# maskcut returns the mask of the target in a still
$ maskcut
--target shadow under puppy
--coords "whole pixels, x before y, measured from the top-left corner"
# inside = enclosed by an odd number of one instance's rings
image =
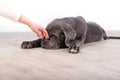
[[[84,43],[88,43],[97,41],[101,41],[103,39],[105,40],[109,38],[115,39],[113,38],[120,39],[120,37],[107,37],[107,36],[103,28],[102,28],[97,24],[93,22],[86,22],[82,16],[77,16],[79,17],[68,17],[60,19],[56,19],[51,22],[46,28],[46,31],[47,29],[49,35],[49,39],[39,39],[32,41],[25,41],[21,44],[21,48],[26,49],[34,48],[38,47],[42,47],[46,49],[54,49],[65,48],[69,48],[69,53],[78,53],[82,44]]]

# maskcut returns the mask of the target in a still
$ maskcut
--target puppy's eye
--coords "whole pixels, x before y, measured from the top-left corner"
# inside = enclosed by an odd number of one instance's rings
[[[48,37],[51,37],[55,35],[52,34]]]
[[[50,36],[48,39],[43,38],[43,39],[41,40],[46,41],[50,40]]]

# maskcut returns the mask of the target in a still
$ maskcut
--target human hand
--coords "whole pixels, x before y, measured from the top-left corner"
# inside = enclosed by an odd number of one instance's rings
[[[40,38],[44,38],[44,36],[46,40],[47,39],[49,38],[47,31],[41,26],[37,24],[33,23],[32,22],[29,26],[33,32],[35,32],[38,37]]]
[[[22,15],[21,16],[18,22],[22,23],[29,26],[33,32],[35,32],[38,37],[40,38],[44,38],[44,36],[46,40],[47,39],[49,38],[47,31],[41,26],[35,23],[26,17]]]

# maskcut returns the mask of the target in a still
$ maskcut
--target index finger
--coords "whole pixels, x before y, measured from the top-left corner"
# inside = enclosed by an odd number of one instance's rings
[[[50,38],[49,37],[48,32],[44,29],[42,30],[46,39]]]

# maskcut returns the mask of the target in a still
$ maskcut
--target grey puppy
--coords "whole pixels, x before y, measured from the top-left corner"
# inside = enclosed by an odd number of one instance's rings
[[[97,24],[93,22],[86,22],[83,17],[79,16],[77,17],[68,17],[60,19],[56,19],[51,22],[47,27],[46,30],[47,30],[49,35],[49,39],[45,40],[47,39],[39,39],[32,41],[24,41],[21,46],[21,48],[26,49],[38,47],[42,47],[46,49],[52,49],[65,48],[69,48],[69,53],[78,53],[82,44],[84,43],[88,43],[97,41],[101,41],[103,39],[105,40],[109,38],[113,38],[120,39],[120,37],[107,37],[107,36],[103,28],[102,28]]]

